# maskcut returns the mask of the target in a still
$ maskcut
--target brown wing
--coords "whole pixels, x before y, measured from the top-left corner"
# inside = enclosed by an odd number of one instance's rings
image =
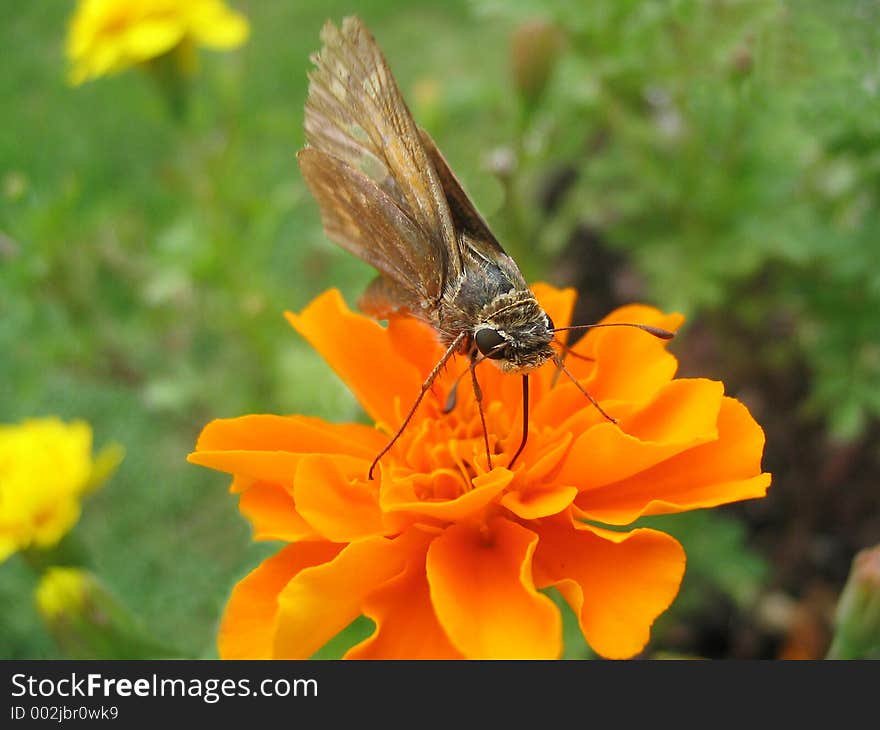
[[[321,33],[323,48],[311,58],[317,67],[311,72],[305,119],[306,140],[311,147],[341,161],[373,182],[396,206],[422,234],[423,246],[432,249],[427,259],[435,268],[423,267],[416,272],[424,280],[420,288],[438,298],[447,278],[459,274],[461,264],[454,227],[441,184],[424,149],[416,126],[378,45],[358,18],[343,19],[341,30],[328,21]],[[368,261],[367,249],[377,243],[362,235],[349,250]]]
[[[527,289],[527,284],[515,261],[504,250],[492,233],[484,219],[476,209],[464,190],[460,182],[430,136],[424,129],[419,129],[424,148],[430,159],[441,182],[458,236],[460,255],[465,262],[484,260],[497,264],[501,268],[508,280],[518,288]]]
[[[437,293],[431,289],[422,272],[425,268],[436,270],[441,263],[431,258],[437,254],[435,248],[427,242],[421,230],[398,205],[369,178],[340,160],[314,148],[305,148],[298,153],[298,161],[305,180],[319,205],[325,232],[330,239],[368,263],[398,285],[398,291],[407,293],[407,300],[400,303],[416,312],[436,298]]]
[[[484,241],[489,246],[501,253],[505,253],[483,218],[476,209],[465,192],[460,182],[452,170],[437,146],[426,130],[420,128],[419,132],[423,147],[431,161],[441,183],[453,221],[456,230],[467,234],[473,239]]]
[[[378,275],[368,286],[359,298],[357,304],[359,309],[365,313],[377,319],[388,319],[395,315],[411,314],[431,324],[436,324],[436,318],[432,316],[436,309],[420,309],[418,302],[413,302],[411,294],[385,275]]]

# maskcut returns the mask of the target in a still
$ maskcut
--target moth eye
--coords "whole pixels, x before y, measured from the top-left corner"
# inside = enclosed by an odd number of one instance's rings
[[[553,321],[548,315],[546,316],[547,322],[547,327],[548,331],[553,331],[555,330],[555,326]]]
[[[499,347],[505,344],[505,340],[501,334],[496,330],[489,328],[482,328],[476,331],[475,338],[477,347],[481,354],[490,359],[501,359],[505,357],[505,348]]]

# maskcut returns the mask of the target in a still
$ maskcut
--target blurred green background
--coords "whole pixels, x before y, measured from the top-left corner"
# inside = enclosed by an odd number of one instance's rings
[[[337,421],[364,418],[348,391],[282,319],[331,285],[353,302],[373,273],[326,239],[297,167],[309,62],[323,21],[358,12],[378,38],[418,121],[429,130],[526,276],[581,290],[580,321],[593,321],[618,304],[638,300],[688,314],[688,326],[672,345],[686,374],[722,379],[768,432],[765,466],[775,477],[767,500],[654,521],[680,538],[688,549],[689,566],[681,597],[658,623],[647,655],[682,654],[718,657],[822,656],[830,639],[831,615],[855,551],[880,540],[880,5],[872,0],[668,0],[373,2],[231,1],[251,21],[251,38],[231,53],[202,52],[186,117],[174,119],[152,79],[137,70],[69,88],[62,45],[73,2],[0,4],[0,95],[5,111],[0,136],[0,421],[52,414],[91,422],[97,445],[120,441],[128,454],[109,485],[89,499],[76,533],[95,571],[163,641],[192,656],[213,656],[217,621],[231,586],[276,546],[253,544],[224,476],[185,463],[200,428],[213,418],[260,412],[313,414]],[[0,658],[59,657],[33,609],[34,576],[19,557],[0,565]],[[584,656],[583,641],[571,638],[566,656]]]

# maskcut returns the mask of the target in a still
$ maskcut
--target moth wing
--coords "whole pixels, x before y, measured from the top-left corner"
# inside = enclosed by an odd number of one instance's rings
[[[424,246],[434,248],[430,258],[438,268],[419,270],[420,276],[432,280],[423,287],[439,294],[447,278],[457,276],[462,267],[452,220],[440,181],[424,149],[418,131],[389,67],[375,40],[358,18],[347,17],[339,28],[329,21],[321,31],[322,49],[312,57],[315,67],[309,75],[310,83],[305,112],[306,141],[310,146],[344,162],[370,179],[421,230]]]
[[[424,149],[431,161],[440,181],[455,228],[460,232],[467,233],[471,238],[485,241],[486,245],[500,253],[506,253],[492,233],[484,219],[478,212],[468,196],[464,191],[463,187],[434,141],[426,130],[420,128],[419,132]]]
[[[460,254],[465,261],[475,258],[490,261],[499,265],[511,281],[519,288],[527,288],[526,282],[516,263],[505,251],[493,234],[485,220],[477,210],[458,179],[428,132],[420,128],[420,134],[423,146],[434,167],[440,180],[455,227],[459,234],[458,244],[460,248]]]
[[[331,240],[372,266],[397,285],[398,292],[406,292],[407,300],[404,304],[408,307],[417,307],[413,314],[418,314],[419,308],[431,304],[439,295],[439,277],[425,277],[423,270],[436,271],[440,265],[435,247],[425,239],[423,232],[387,193],[381,190],[376,183],[341,160],[314,148],[305,148],[297,156],[303,177],[319,205],[325,233]]]
[[[360,310],[376,319],[388,319],[393,316],[398,315],[412,314],[419,317],[421,308],[419,302],[413,299],[412,293],[384,275],[379,274],[368,286],[358,300],[358,306]]]

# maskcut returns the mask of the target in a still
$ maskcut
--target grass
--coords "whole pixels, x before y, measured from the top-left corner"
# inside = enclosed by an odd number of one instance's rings
[[[149,76],[135,70],[73,89],[66,84],[63,43],[70,3],[4,4],[0,10],[0,40],[5,58],[0,90],[7,113],[0,131],[0,235],[0,349],[0,417],[5,422],[49,414],[89,420],[98,446],[115,440],[126,448],[126,459],[108,485],[89,500],[75,534],[90,555],[90,567],[165,641],[193,656],[213,656],[217,622],[232,585],[274,547],[253,544],[224,476],[186,463],[200,428],[211,419],[254,412],[301,412],[345,421],[362,416],[347,390],[283,321],[283,310],[300,308],[328,286],[340,287],[351,302],[372,276],[369,269],[326,241],[297,169],[310,53],[317,49],[322,22],[350,13],[350,3],[235,3],[250,19],[253,34],[245,48],[230,54],[203,53],[186,121],[175,122]],[[502,74],[503,54],[487,65],[487,49],[500,48],[502,32],[473,25],[463,4],[366,2],[357,9],[382,42],[407,96],[419,82],[434,77],[442,85],[473,71]],[[0,637],[0,657],[41,658],[57,656],[32,609],[34,577],[18,557],[0,566],[0,610],[7,628]]]

